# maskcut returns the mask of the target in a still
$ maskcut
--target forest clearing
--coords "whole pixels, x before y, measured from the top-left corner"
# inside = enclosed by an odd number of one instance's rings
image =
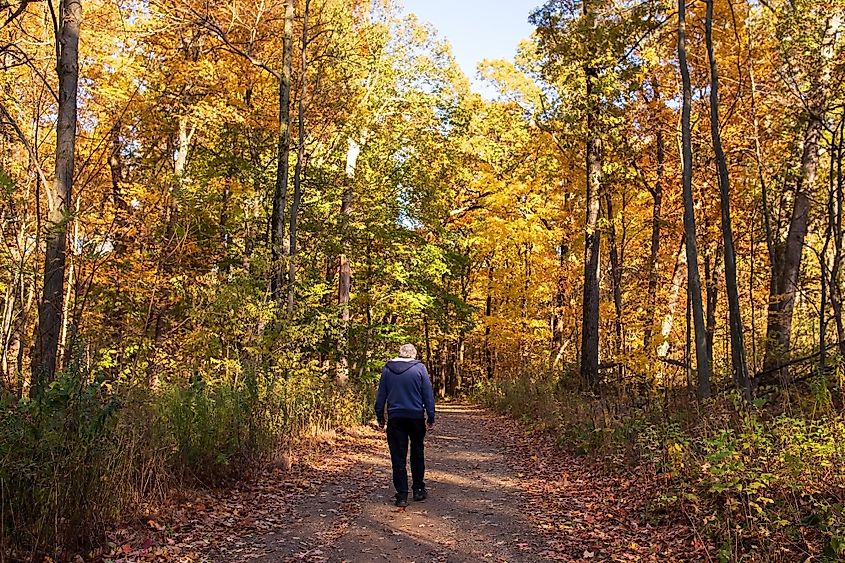
[[[0,0],[0,561],[62,561],[835,561],[845,559],[845,320],[842,312],[845,262],[845,45],[843,0],[572,0],[472,2],[373,0]],[[443,417],[428,437],[430,499],[397,509],[390,504],[390,457],[373,408],[382,367],[406,343],[416,344]],[[495,48],[514,32],[525,35],[509,58]],[[415,12],[424,12],[452,30],[447,38]],[[497,56],[467,60],[468,46]]]

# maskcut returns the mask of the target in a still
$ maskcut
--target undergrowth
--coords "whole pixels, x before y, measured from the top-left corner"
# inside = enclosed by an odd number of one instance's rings
[[[721,395],[701,403],[680,394],[655,400],[631,400],[626,407],[618,397],[600,399],[579,391],[559,377],[541,376],[504,380],[478,388],[478,399],[497,410],[553,435],[559,446],[579,455],[591,455],[614,466],[624,464],[657,473],[670,486],[655,494],[644,517],[655,519],[683,513],[702,535],[712,540],[711,556],[717,561],[836,561],[845,558],[845,422],[837,387],[822,377],[803,387],[780,391],[747,407],[737,393]]]
[[[144,384],[135,385],[130,377],[112,378],[97,370],[72,365],[33,400],[0,394],[0,559],[41,560],[46,554],[61,561],[101,540],[106,524],[160,499],[179,485],[215,485],[244,475],[307,434],[363,422],[370,403],[368,394],[351,385],[341,388],[324,375],[303,370],[287,377],[269,370],[240,373],[238,377],[194,377],[189,381],[162,383],[152,391]]]

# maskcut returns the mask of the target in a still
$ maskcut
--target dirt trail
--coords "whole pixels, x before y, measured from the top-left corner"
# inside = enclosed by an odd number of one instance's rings
[[[276,520],[283,523],[266,532],[256,532],[235,542],[206,550],[207,557],[214,561],[256,560],[261,561],[368,562],[587,561],[663,561],[704,560],[704,554],[685,553],[693,547],[691,532],[677,523],[652,526],[643,520],[643,507],[629,497],[640,498],[637,479],[603,477],[590,471],[591,466],[545,448],[513,423],[475,406],[445,405],[438,408],[438,426],[426,439],[428,501],[412,502],[405,511],[394,507],[387,446],[382,433],[370,428],[344,437],[333,446],[331,463],[310,465],[306,492],[295,497]]]

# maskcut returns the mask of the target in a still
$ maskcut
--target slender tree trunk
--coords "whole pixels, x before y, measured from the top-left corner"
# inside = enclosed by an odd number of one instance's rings
[[[63,304],[63,290],[66,256],[67,214],[72,197],[77,119],[78,57],[79,36],[82,11],[82,0],[63,0],[60,5],[57,34],[58,113],[56,127],[55,181],[47,189],[48,208],[45,259],[43,271],[43,287],[38,309],[38,324],[35,337],[30,395],[34,397],[40,394],[46,384],[55,377]]]
[[[434,387],[438,397],[442,399],[446,397],[446,381],[448,365],[447,364],[447,346],[445,338],[441,338],[438,346],[437,355],[437,364],[438,364],[436,381]]]
[[[842,263],[842,214],[841,210],[842,188],[841,177],[842,135],[845,131],[845,116],[841,117],[839,124],[832,130],[832,136],[828,149],[829,158],[828,187],[826,210],[827,219],[825,228],[823,249],[818,256],[822,278],[820,316],[820,354],[819,368],[824,371],[826,364],[826,338],[828,322],[827,311],[827,302],[829,301],[840,349],[841,349],[844,329],[842,321],[842,305],[839,294],[840,286],[840,270]],[[833,243],[833,253],[829,252],[831,243]]]
[[[166,237],[169,241],[173,239],[180,212],[179,207],[179,200],[182,189],[187,166],[188,153],[191,141],[196,129],[196,124],[192,124],[189,131],[189,118],[184,115],[179,117],[176,143],[176,147],[174,163],[174,173],[171,184],[170,202],[167,211],[167,230]]]
[[[4,298],[4,303],[2,323],[2,361],[0,361],[0,372],[9,389],[12,389],[13,380],[9,366],[10,344],[12,339],[13,327],[13,321],[15,313],[18,289],[14,284],[7,286]]]
[[[532,247],[530,243],[524,245],[525,250],[523,258],[523,264],[525,275],[521,296],[521,327],[519,341],[520,369],[524,369],[527,364],[527,357],[529,353],[528,346],[531,344],[528,338],[529,332],[528,296],[531,285],[532,270],[531,265],[531,261]]]
[[[705,323],[706,329],[708,357],[713,358],[713,354],[715,334],[717,323],[717,312],[719,291],[720,265],[722,261],[723,246],[720,240],[716,246],[715,252],[705,251],[703,260],[704,272],[705,298]],[[705,221],[705,231],[710,231],[709,226],[707,221]]]
[[[288,314],[292,315],[295,307],[296,281],[297,231],[298,219],[298,214],[302,196],[302,181],[306,164],[305,143],[305,130],[304,109],[307,86],[306,74],[307,66],[308,21],[310,6],[310,0],[305,0],[301,41],[300,90],[298,104],[298,134],[297,157],[294,174],[294,191],[290,215],[289,244],[288,273],[288,299],[287,308]]]
[[[563,244],[557,247],[558,253],[558,264],[557,281],[554,302],[554,309],[551,320],[552,336],[552,340],[550,350],[550,365],[553,369],[558,364],[563,346],[564,323],[563,312],[565,301],[564,274],[565,261]],[[488,298],[490,294],[490,290],[488,288]]]
[[[493,272],[492,257],[487,264],[487,286],[485,304],[485,331],[484,348],[485,368],[488,381],[493,380],[494,372],[493,359],[490,339],[491,333],[492,311]],[[426,334],[427,332],[427,324],[426,326]]]
[[[369,237],[367,242],[366,257],[366,265],[364,285],[365,301],[365,320],[366,324],[362,355],[363,358],[361,368],[359,371],[359,380],[363,380],[365,374],[364,371],[368,365],[372,326],[372,309],[371,288],[373,272],[372,269],[372,254],[373,238]]]
[[[845,254],[843,254],[843,207],[845,203],[845,177],[843,177],[842,163],[845,144],[845,116],[843,116],[838,126],[838,142],[832,152],[832,158],[835,158],[835,176],[833,180],[833,190],[834,194],[830,222],[834,238],[834,252],[830,283],[830,297],[839,345],[840,354],[845,358],[845,324],[843,318],[841,272],[845,261]]]
[[[65,295],[63,301],[63,305],[58,358],[57,360],[63,369],[67,369],[72,351],[75,334],[71,334],[71,343],[69,347],[68,343],[69,322],[71,319],[71,308],[75,308],[75,302],[72,306],[73,298],[76,294],[77,284],[76,261],[74,250],[78,244],[79,236],[79,223],[78,218],[80,207],[80,200],[77,196],[75,207],[75,218],[73,222],[73,230],[70,235],[71,249],[71,253],[68,260],[65,290]]]
[[[607,219],[610,224],[608,231],[608,240],[611,270],[612,290],[615,313],[614,324],[614,334],[615,362],[621,357],[623,350],[623,316],[622,293],[622,269],[617,241],[611,193],[607,192],[604,194],[606,203]]]
[[[819,352],[818,373],[824,373],[826,369],[827,357],[827,343],[826,339],[828,319],[827,311],[828,305],[828,295],[832,292],[833,264],[828,264],[829,251],[833,236],[835,196],[834,180],[835,168],[835,161],[832,157],[835,153],[836,135],[838,131],[834,130],[829,149],[831,156],[829,160],[828,185],[826,206],[827,218],[823,238],[823,245],[821,251],[817,252],[817,256],[821,278],[819,316]]]
[[[601,156],[601,142],[597,132],[597,119],[598,105],[594,91],[598,75],[596,68],[586,67],[586,94],[588,102],[586,152],[586,199],[584,277],[582,312],[581,372],[588,387],[594,391],[598,390],[599,378],[599,297],[600,231],[598,227],[600,208],[602,163]]]
[[[348,227],[352,212],[353,189],[358,157],[360,154],[361,144],[350,137],[348,143],[344,184],[344,189],[341,202],[339,228],[341,240],[341,252],[338,258],[339,265],[338,288],[338,303],[341,308],[341,318],[343,330],[343,341],[338,344],[340,355],[337,368],[336,379],[339,385],[345,384],[348,378],[347,371],[348,334],[351,317],[350,308],[351,280],[351,268],[347,253],[351,243],[351,235]],[[362,136],[362,143],[365,136],[365,132]]]
[[[279,92],[279,120],[278,157],[271,218],[271,253],[272,261],[271,296],[281,309],[283,299],[285,278],[283,261],[289,252],[288,242],[285,236],[285,215],[287,204],[287,195],[289,175],[291,136],[290,131],[290,106],[294,8],[295,0],[285,0],[282,73]]]
[[[685,281],[687,273],[686,249],[685,244],[685,236],[682,236],[681,243],[679,247],[674,265],[669,300],[668,309],[661,323],[660,340],[657,350],[657,354],[659,358],[666,358],[669,352],[670,346],[669,340],[674,322],[675,313],[679,299],[680,291]]]
[[[342,316],[344,323],[349,321],[349,304],[351,285],[351,272],[348,261],[347,252],[350,244],[348,226],[352,211],[353,189],[354,179],[357,167],[357,160],[360,153],[360,144],[355,140],[349,137],[346,159],[346,168],[344,182],[344,190],[342,196],[340,212],[340,228],[342,252],[338,258],[340,266],[340,273],[338,283],[338,300],[342,310]]]
[[[768,189],[762,147],[760,140],[759,118],[756,105],[757,89],[754,68],[754,55],[752,43],[752,34],[749,30],[747,44],[750,102],[750,106],[753,126],[754,153],[760,191],[761,206],[766,247],[773,279],[778,265],[775,234],[772,229],[772,220],[768,200]],[[749,292],[751,304],[752,324],[752,346],[753,368],[756,372],[759,359],[757,351],[757,338],[756,305],[754,299],[755,275],[755,261],[753,249],[754,238],[752,234],[752,246],[751,275]]]
[[[774,270],[777,265],[777,256],[775,235],[772,230],[771,212],[768,201],[768,188],[764,165],[764,159],[760,140],[759,123],[756,101],[756,94],[757,90],[754,69],[754,58],[751,33],[749,32],[747,45],[750,89],[750,98],[755,152],[754,152],[759,184],[761,191],[761,201],[765,235],[770,262],[770,267]]]
[[[719,112],[719,87],[718,68],[714,50],[712,35],[713,19],[713,0],[706,0],[706,41],[710,70],[711,87],[710,92],[711,134],[717,164],[720,193],[722,231],[724,248],[725,278],[728,300],[731,349],[731,356],[735,383],[744,393],[747,401],[751,402],[751,392],[745,350],[737,277],[736,257],[733,238],[730,210],[730,186],[726,159],[721,142]]]
[[[682,125],[684,224],[686,240],[688,292],[691,303],[693,320],[695,329],[695,343],[698,379],[698,392],[700,397],[707,397],[711,395],[710,378],[711,368],[707,350],[707,342],[698,265],[698,257],[696,241],[696,232],[692,186],[692,156],[690,119],[691,107],[691,89],[689,71],[686,56],[686,47],[685,20],[686,0],[678,0],[678,54],[683,86]]]
[[[430,337],[429,322],[428,316],[424,316],[423,322],[424,324],[425,351],[426,357],[426,365],[429,370],[433,369],[431,343]]]
[[[841,14],[835,13],[828,20],[821,48],[821,67],[813,82],[808,103],[807,122],[804,134],[800,172],[796,183],[793,208],[785,243],[778,259],[778,267],[773,269],[767,327],[766,349],[764,366],[769,369],[778,366],[790,352],[792,321],[805,238],[807,233],[811,200],[816,177],[819,155],[819,144],[823,132],[830,75],[830,64],[834,54],[834,43],[841,23]]]
[[[659,273],[658,269],[659,261],[660,238],[662,217],[663,179],[665,167],[665,143],[662,129],[658,128],[656,135],[657,180],[652,191],[653,202],[648,284],[646,307],[646,314],[643,346],[646,350],[651,343],[655,312],[657,291],[659,280]]]
[[[123,168],[122,147],[120,136],[121,123],[118,120],[113,126],[110,133],[110,145],[109,166],[112,183],[112,199],[116,210],[124,212],[128,207],[123,197],[121,184],[124,176]]]
[[[8,345],[8,355],[10,359],[14,357],[15,386],[14,390],[16,398],[20,399],[23,395],[24,379],[24,357],[26,348],[25,337],[28,323],[37,293],[34,282],[25,286],[22,279],[18,299],[21,303],[21,307],[19,317],[16,322]]]
[[[687,292],[685,304],[685,337],[684,356],[685,373],[688,389],[694,390],[698,393],[697,385],[693,382],[692,363],[692,302]]]

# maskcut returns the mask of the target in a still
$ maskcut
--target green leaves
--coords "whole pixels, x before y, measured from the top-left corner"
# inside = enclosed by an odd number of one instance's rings
[[[15,184],[11,177],[2,169],[0,169],[0,190],[3,190],[7,196],[11,196],[15,192],[16,188]]]

